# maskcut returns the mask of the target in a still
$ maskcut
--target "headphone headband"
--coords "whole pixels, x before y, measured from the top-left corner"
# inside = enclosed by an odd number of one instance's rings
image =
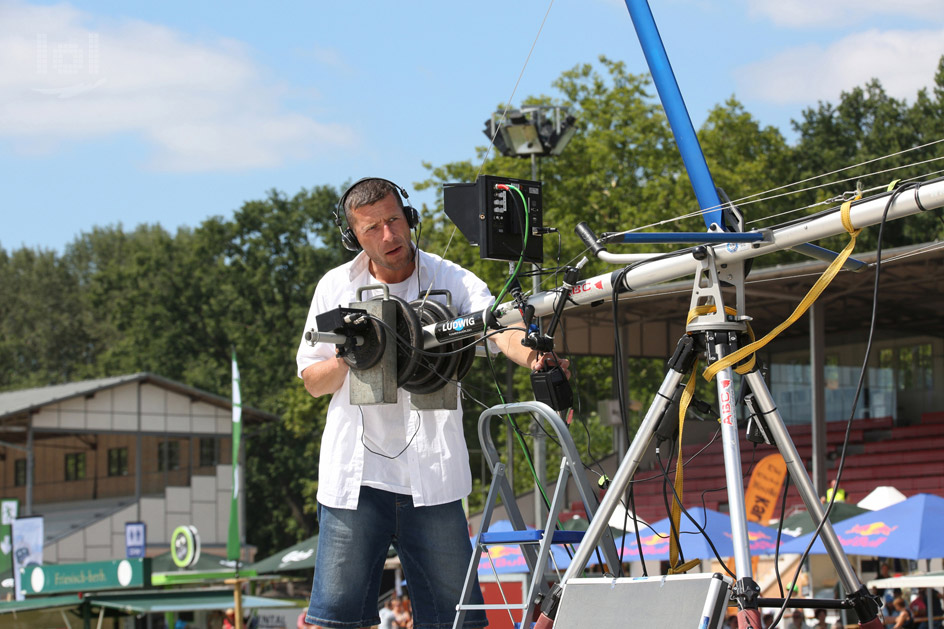
[[[395,193],[399,194],[402,208],[409,228],[413,230],[419,222],[419,213],[407,203],[409,196],[405,189],[392,181],[381,177],[364,177],[351,184],[340,197],[334,214],[335,222],[341,235],[342,244],[348,251],[359,252],[362,248],[349,224],[344,229],[342,215],[346,218],[345,205],[348,197],[355,188],[366,181],[378,181],[383,182],[393,187]]]

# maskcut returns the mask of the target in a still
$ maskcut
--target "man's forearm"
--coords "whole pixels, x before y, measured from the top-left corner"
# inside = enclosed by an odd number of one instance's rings
[[[498,335],[494,338],[495,342],[499,347],[504,355],[517,364],[530,369],[539,355],[536,351],[521,344],[521,339],[524,338],[524,332],[520,330],[508,330]]]
[[[306,390],[314,397],[319,397],[326,394],[332,394],[339,390],[349,369],[348,365],[341,358],[333,358],[310,365],[302,373],[302,377]]]

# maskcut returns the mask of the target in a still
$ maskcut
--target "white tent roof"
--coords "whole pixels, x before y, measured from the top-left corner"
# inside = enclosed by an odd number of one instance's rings
[[[867,583],[867,587],[890,588],[900,587],[905,588],[931,587],[933,588],[944,587],[944,572],[936,572],[932,573],[908,575],[895,577],[890,577],[871,580]]]
[[[608,522],[609,526],[619,530],[632,531],[636,528],[633,521],[635,517],[640,529],[649,525],[643,519],[635,516],[632,512],[621,505],[615,509]]]
[[[906,500],[908,498],[893,486],[878,486],[862,500],[857,503],[857,506],[870,510],[879,510]]]

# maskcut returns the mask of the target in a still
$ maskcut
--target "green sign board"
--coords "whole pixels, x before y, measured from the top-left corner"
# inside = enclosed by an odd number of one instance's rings
[[[12,523],[18,516],[18,499],[4,499],[0,501],[0,580],[12,575],[13,564],[12,555]]]
[[[21,584],[27,595],[59,593],[146,587],[150,585],[150,559],[134,559],[39,566],[34,564],[26,567],[22,570]]]

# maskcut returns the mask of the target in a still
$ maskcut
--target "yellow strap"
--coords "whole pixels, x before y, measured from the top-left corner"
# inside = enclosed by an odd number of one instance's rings
[[[670,567],[668,571],[670,575],[671,574],[681,574],[686,572],[692,568],[700,564],[701,559],[692,559],[681,565],[673,568]]]
[[[694,394],[696,376],[697,358],[689,379],[682,393],[679,405],[679,417],[678,452],[675,482],[675,491],[677,498],[672,502],[671,514],[672,530],[679,534],[681,510],[680,504],[683,500],[683,466],[682,449],[684,422],[688,407]],[[670,567],[676,567],[679,559],[679,552],[677,536],[673,534],[670,538]]]
[[[761,349],[804,314],[809,307],[820,295],[831,282],[851,254],[855,246],[857,236],[862,229],[855,229],[851,221],[851,201],[845,201],[841,207],[841,220],[844,227],[850,235],[850,239],[847,245],[827,268],[790,316],[783,322],[761,339],[741,348],[709,366],[703,373],[705,379],[710,380],[720,371],[724,369]],[[739,368],[738,373],[744,373]]]

